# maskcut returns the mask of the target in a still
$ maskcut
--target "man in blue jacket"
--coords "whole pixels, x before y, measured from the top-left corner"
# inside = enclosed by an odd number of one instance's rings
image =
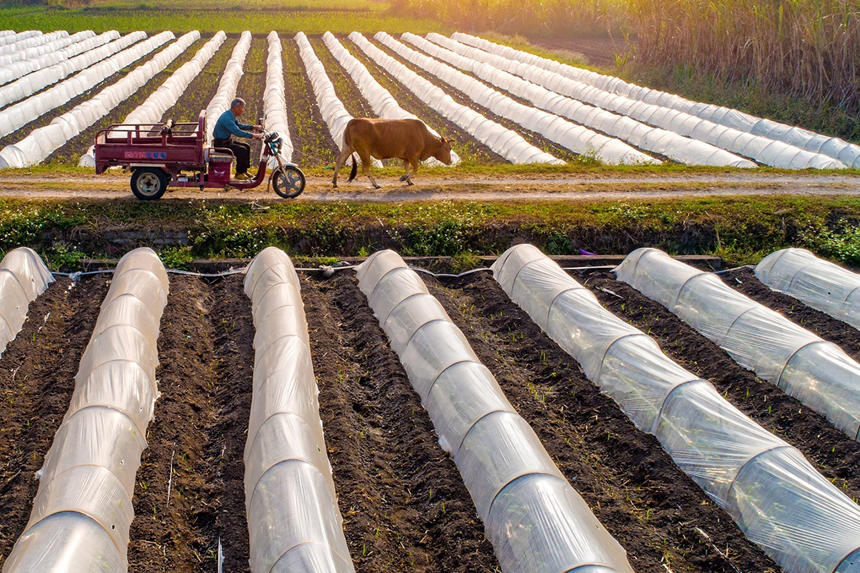
[[[262,139],[262,126],[241,123],[237,120],[245,113],[245,101],[241,98],[236,98],[232,101],[230,109],[221,114],[216,123],[213,132],[213,146],[217,148],[229,148],[236,157],[236,179],[248,179],[252,178],[247,172],[250,165],[250,144],[235,141],[232,136],[249,139]]]

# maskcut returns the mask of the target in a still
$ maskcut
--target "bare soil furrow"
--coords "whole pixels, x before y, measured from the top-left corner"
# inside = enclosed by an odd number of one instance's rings
[[[28,520],[38,485],[34,474],[41,466],[69,404],[80,359],[91,335],[108,283],[104,278],[90,278],[76,284],[69,279],[60,279],[30,305],[27,320],[18,336],[8,345],[0,360],[0,516],[0,566],[8,556],[16,539],[22,534]]]
[[[453,572],[498,571],[498,566],[472,502],[452,459],[439,447],[432,424],[352,276],[341,275],[327,281],[307,277],[301,281],[308,319],[314,365],[320,390],[321,413],[348,544],[358,572],[414,571],[419,572]]]

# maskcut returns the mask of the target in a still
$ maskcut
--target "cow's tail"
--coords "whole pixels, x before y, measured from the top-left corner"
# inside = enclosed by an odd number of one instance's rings
[[[349,177],[347,182],[352,182],[355,178],[357,174],[357,168],[358,170],[355,154],[353,154],[355,153],[351,154],[352,164]]]

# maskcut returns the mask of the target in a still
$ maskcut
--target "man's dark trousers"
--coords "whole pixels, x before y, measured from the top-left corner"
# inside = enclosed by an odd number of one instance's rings
[[[217,148],[228,148],[232,151],[236,158],[236,174],[238,175],[246,173],[250,165],[250,153],[251,149],[249,144],[235,141],[231,138],[226,139],[213,139],[213,146]]]

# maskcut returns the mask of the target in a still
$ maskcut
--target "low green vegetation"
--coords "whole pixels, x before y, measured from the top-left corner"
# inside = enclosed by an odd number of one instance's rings
[[[56,265],[73,267],[85,258],[117,257],[135,246],[145,245],[159,248],[170,266],[183,267],[196,258],[252,257],[265,246],[276,245],[295,255],[335,257],[366,255],[382,248],[394,248],[404,255],[457,257],[458,269],[479,254],[497,254],[517,242],[532,242],[550,254],[576,254],[582,249],[600,254],[623,253],[647,244],[675,253],[708,253],[720,255],[729,264],[752,263],[771,251],[788,246],[802,246],[839,262],[860,267],[860,199],[786,196],[674,199],[616,202],[600,201],[483,202],[335,203],[303,202],[262,204],[241,202],[171,201],[144,203],[129,201],[81,201],[77,202],[0,200],[0,252],[22,245],[33,246]]]

